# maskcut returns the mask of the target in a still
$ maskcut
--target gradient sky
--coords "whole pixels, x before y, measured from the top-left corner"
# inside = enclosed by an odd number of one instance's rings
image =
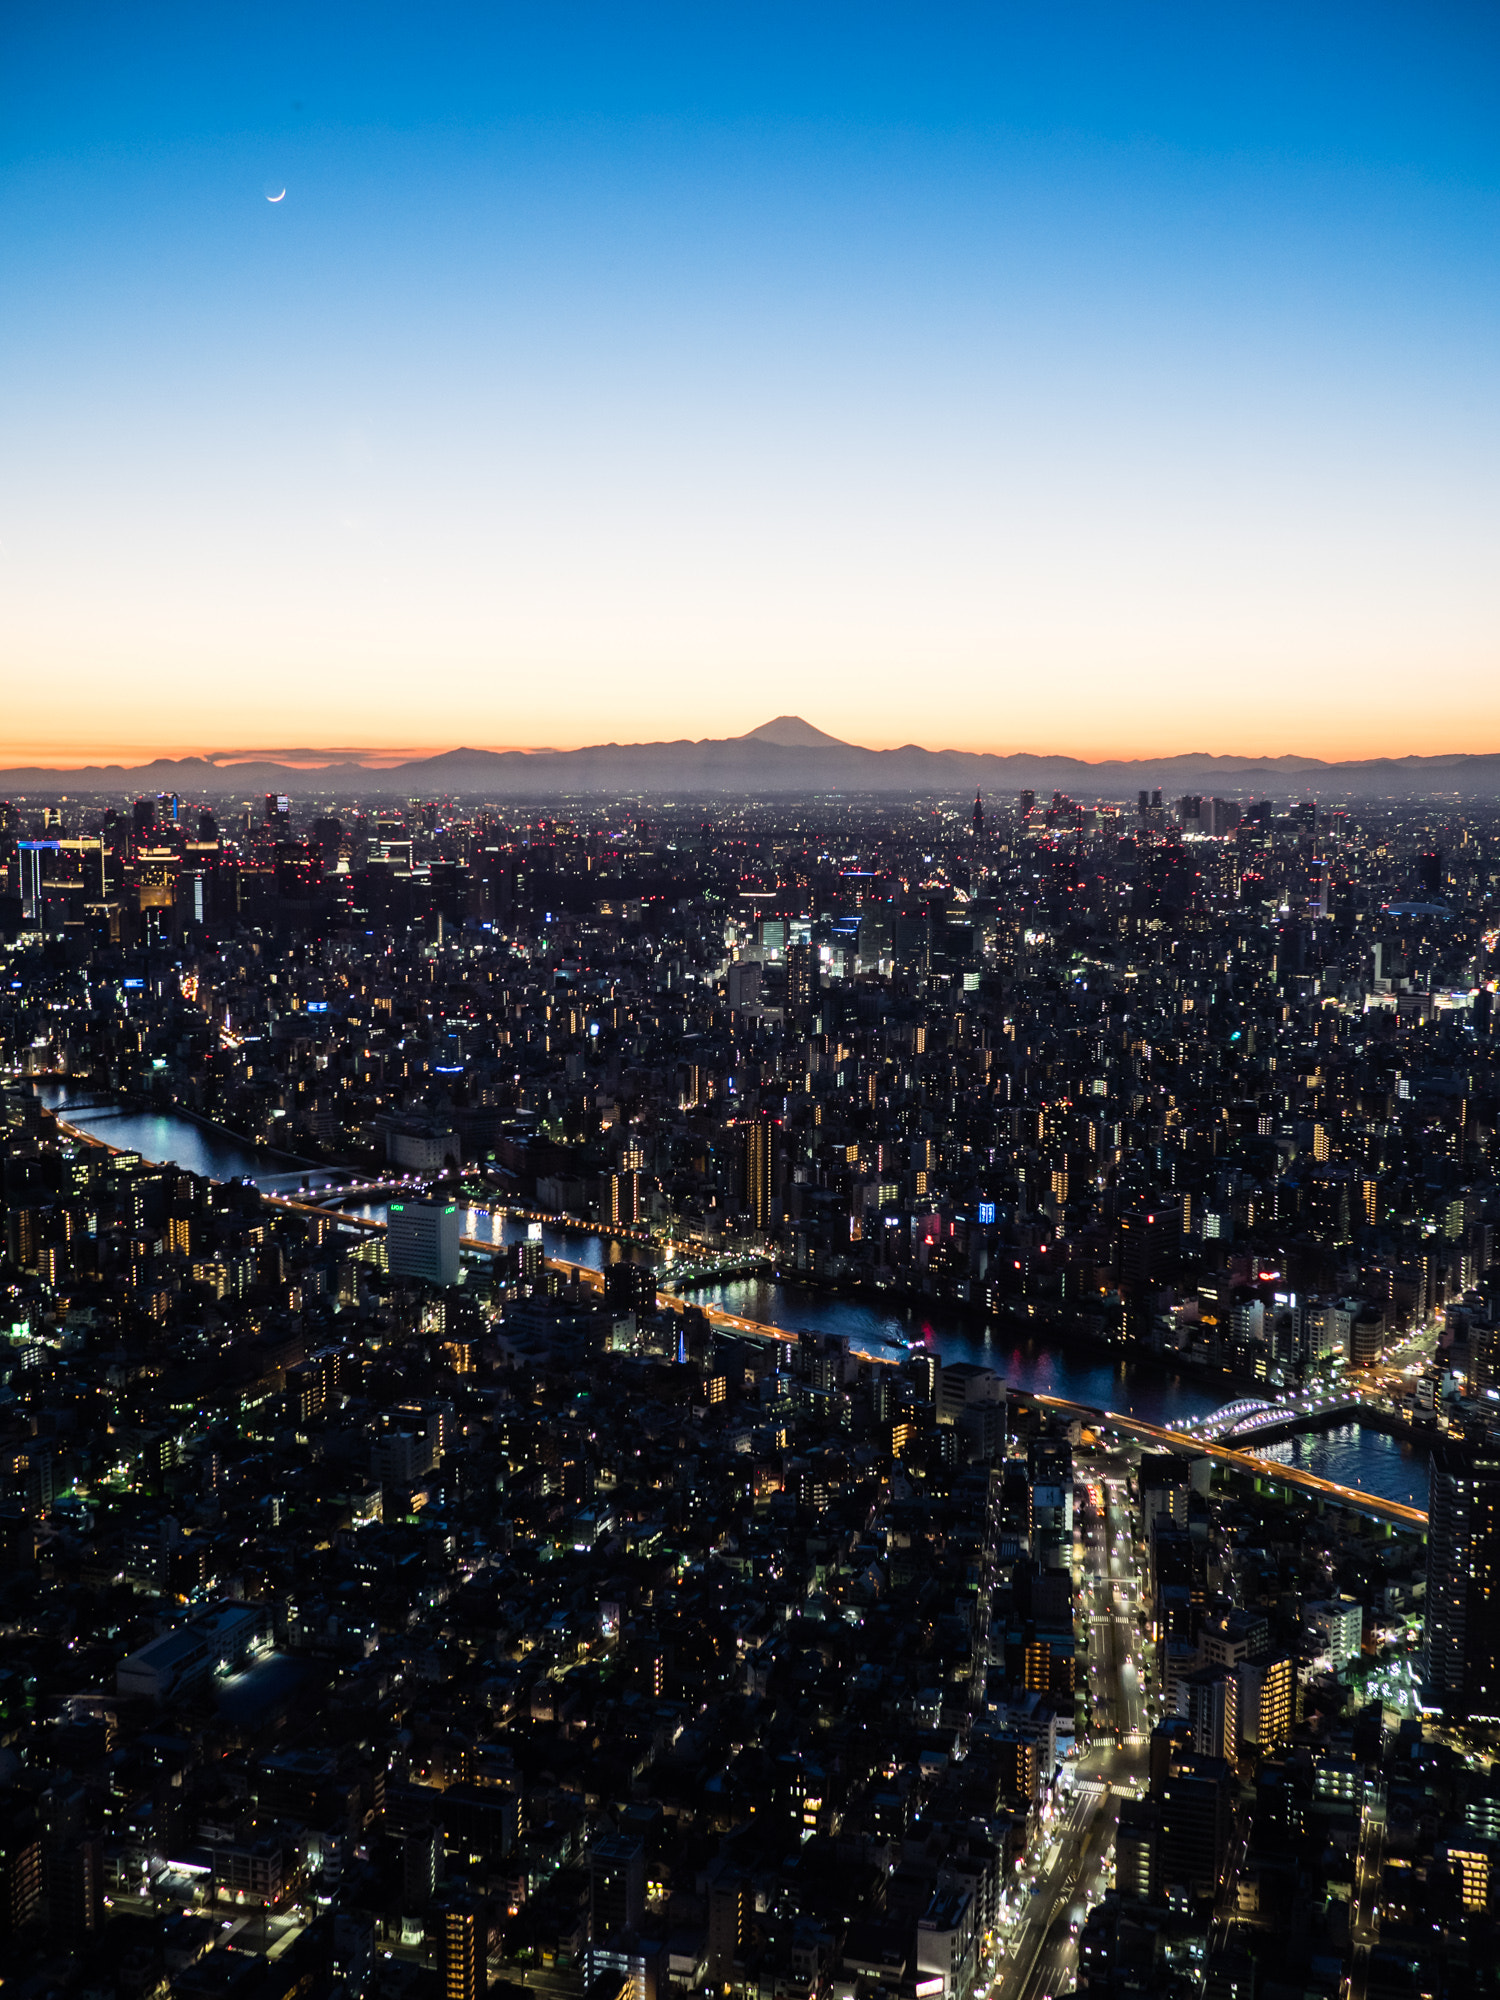
[[[1492,5],[767,4],[296,5],[10,2],[0,26],[0,758],[279,745],[555,744],[738,732],[788,710],[852,740],[1107,755],[1203,750],[1342,754],[1500,748],[1499,17]]]

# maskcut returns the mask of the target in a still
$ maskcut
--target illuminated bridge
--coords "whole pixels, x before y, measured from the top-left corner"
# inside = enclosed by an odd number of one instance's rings
[[[1217,1438],[1248,1428],[1258,1419],[1277,1409],[1277,1405],[1262,1399],[1243,1398],[1225,1405],[1204,1418],[1189,1421],[1181,1427],[1205,1438]]]
[[[1382,1496],[1329,1481],[1295,1466],[1286,1465],[1216,1441],[1201,1429],[1162,1427],[1119,1413],[1027,1390],[1022,1400],[1076,1417],[1088,1425],[1116,1430],[1158,1448],[1185,1454],[1207,1456],[1253,1478],[1290,1487],[1314,1499],[1358,1511],[1413,1531],[1427,1532],[1427,1512]],[[1251,1403],[1243,1421],[1255,1420],[1262,1429],[1327,1413],[1310,1408],[1321,1400],[1311,1395],[1277,1404]],[[711,1323],[771,1341],[795,1343],[797,1335],[786,1328],[755,1322],[710,1305],[706,1313]],[[577,1275],[581,1285],[602,1291],[603,1275],[596,1269],[549,1257],[548,1267]],[[383,1219],[340,1217],[342,1225],[372,1234],[386,1231]],[[272,1196],[288,1209],[322,1216],[326,1211],[294,1198]],[[689,1302],[668,1292],[658,1293],[658,1305],[681,1312]],[[494,1254],[494,1242],[465,1238],[463,1247],[475,1253]],[[120,1150],[79,1131],[72,1135],[113,1153]],[[861,1358],[892,1363],[897,1357],[888,1353],[868,1353]],[[1340,1397],[1323,1398],[1329,1408],[1338,1407]],[[1356,1399],[1345,1395],[1341,1400],[1352,1408]]]
[[[1309,1497],[1388,1521],[1401,1527],[1426,1533],[1429,1518],[1425,1511],[1374,1493],[1329,1481],[1296,1466],[1286,1464],[1207,1439],[1197,1432],[1155,1425],[1130,1416],[1028,1391],[1024,1400],[1079,1417],[1084,1423],[1116,1430],[1158,1448],[1183,1454],[1205,1456],[1255,1479],[1289,1487]]]
[[[1307,1429],[1358,1412],[1361,1397],[1345,1389],[1322,1391],[1310,1391],[1273,1400],[1242,1398],[1225,1405],[1205,1417],[1187,1420],[1179,1428],[1196,1437],[1208,1440],[1249,1437],[1267,1431]]]

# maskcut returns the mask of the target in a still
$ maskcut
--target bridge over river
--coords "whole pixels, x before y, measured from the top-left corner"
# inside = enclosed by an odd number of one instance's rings
[[[1195,1456],[1207,1456],[1252,1478],[1289,1487],[1317,1500],[1381,1519],[1408,1530],[1425,1532],[1429,1521],[1425,1511],[1369,1491],[1347,1486],[1238,1448],[1232,1440],[1253,1435],[1262,1438],[1277,1428],[1311,1428],[1357,1407],[1357,1399],[1343,1391],[1274,1403],[1245,1398],[1192,1425],[1170,1428],[1117,1412],[1028,1390],[1020,1392],[1025,1400],[1072,1415],[1091,1426],[1109,1427],[1157,1448]],[[702,1307],[711,1323],[770,1342],[795,1345],[799,1335],[787,1328],[743,1317],[712,1303]],[[603,1291],[603,1275],[596,1267],[551,1257],[547,1264],[592,1291]],[[314,1200],[264,1189],[264,1197],[288,1209],[329,1220],[329,1209]],[[356,1233],[383,1233],[388,1226],[383,1219],[337,1215],[340,1226]],[[60,1119],[61,1128],[81,1141],[111,1152],[121,1150],[91,1132]],[[464,1238],[463,1248],[472,1255],[494,1256],[494,1240]],[[693,1302],[669,1292],[658,1293],[659,1306],[681,1313]],[[871,1362],[894,1363],[902,1357],[890,1350],[856,1351]]]
[[[1206,1441],[1225,1441],[1310,1430],[1358,1415],[1364,1402],[1360,1392],[1343,1387],[1319,1391],[1307,1391],[1275,1399],[1239,1398],[1202,1418],[1187,1420],[1181,1429]]]
[[[1090,1407],[1046,1395],[1028,1392],[1027,1401],[1072,1415],[1091,1426],[1112,1428],[1157,1448],[1191,1456],[1205,1456],[1253,1478],[1288,1487],[1315,1499],[1367,1515],[1424,1534],[1429,1524],[1426,1511],[1383,1496],[1327,1480],[1304,1470],[1205,1437],[1200,1431],[1159,1426],[1128,1415]]]
[[[1221,1441],[1215,1427],[1227,1419],[1223,1436],[1262,1435],[1276,1427],[1307,1428],[1358,1407],[1358,1399],[1344,1392],[1308,1396],[1277,1403],[1243,1400],[1214,1413],[1194,1427],[1168,1428],[1142,1419],[1028,1390],[1022,1399],[1072,1415],[1093,1427],[1110,1427],[1157,1448],[1194,1456],[1207,1456],[1248,1476],[1291,1488],[1325,1504],[1337,1505],[1424,1534],[1428,1524],[1427,1512],[1401,1502],[1332,1481]],[[750,1319],[711,1304],[702,1308],[711,1324],[781,1345],[796,1344],[799,1335],[783,1327]],[[547,1258],[547,1267],[576,1280],[580,1288],[602,1293],[603,1273],[595,1267],[559,1258]],[[680,1313],[693,1302],[668,1291],[658,1291],[658,1306]],[[487,1256],[494,1254],[493,1241],[465,1238],[464,1249]],[[901,1356],[888,1351],[864,1351],[861,1359],[894,1364]],[[373,1233],[385,1230],[384,1220],[362,1220],[358,1226]],[[311,1208],[294,1197],[271,1197],[289,1208]]]

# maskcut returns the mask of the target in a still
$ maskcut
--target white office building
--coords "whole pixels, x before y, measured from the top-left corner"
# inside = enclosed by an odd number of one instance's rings
[[[415,1277],[440,1285],[457,1284],[461,1266],[459,1209],[453,1204],[405,1201],[390,1203],[387,1243],[388,1268],[391,1275]]]

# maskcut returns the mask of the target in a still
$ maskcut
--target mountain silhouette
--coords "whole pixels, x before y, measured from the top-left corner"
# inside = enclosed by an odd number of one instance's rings
[[[740,737],[592,745],[572,750],[496,751],[464,747],[372,770],[331,751],[322,769],[295,768],[265,757],[157,759],[134,767],[115,765],[62,769],[33,766],[0,770],[0,795],[155,792],[252,795],[270,791],[338,797],[430,794],[538,799],[637,792],[666,798],[905,792],[973,797],[974,792],[1061,791],[1082,799],[1134,799],[1138,789],[1160,787],[1169,799],[1185,793],[1325,797],[1500,796],[1500,753],[1461,753],[1333,762],[1295,755],[1263,756],[1190,753],[1093,763],[1065,755],[935,750],[912,744],[876,751],[836,738],[796,716],[780,716]]]
[[[745,742],[761,742],[785,748],[817,748],[821,747],[850,748],[847,743],[818,729],[798,716],[782,715],[734,740]]]

